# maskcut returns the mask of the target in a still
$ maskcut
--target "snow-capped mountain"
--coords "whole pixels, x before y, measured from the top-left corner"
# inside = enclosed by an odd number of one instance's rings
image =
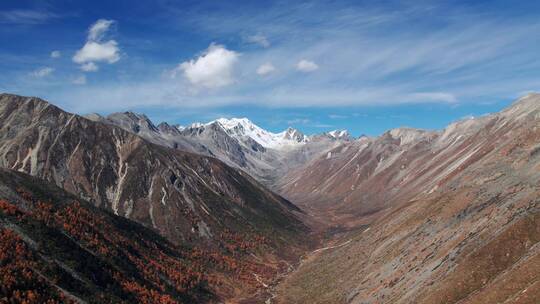
[[[278,271],[276,262],[292,256],[306,246],[308,228],[300,220],[297,208],[290,202],[267,189],[244,172],[229,166],[214,157],[193,154],[150,143],[151,139],[170,144],[183,138],[181,134],[173,135],[178,129],[162,123],[157,127],[145,116],[127,112],[114,115],[101,124],[65,111],[39,98],[0,94],[0,232],[0,273],[12,272],[9,278],[19,279],[20,269],[26,271],[24,284],[1,284],[2,304],[7,290],[35,288],[33,303],[47,303],[47,292],[58,296],[58,302],[93,302],[95,293],[99,293],[101,303],[118,303],[121,299],[131,303],[212,303],[204,299],[220,299],[237,289],[239,294],[254,293],[253,270],[270,283],[271,274]],[[5,249],[17,247],[17,258],[5,257]],[[122,289],[123,284],[133,284],[136,288]],[[0,282],[6,282],[5,276],[0,275]],[[107,119],[94,115],[95,120]],[[139,293],[153,297],[138,297]],[[112,255],[120,257],[113,262]],[[167,267],[176,269],[172,273]]]
[[[218,123],[227,131],[227,133],[238,138],[247,137],[251,138],[265,148],[277,149],[277,150],[297,146],[309,141],[308,137],[303,134],[299,131],[290,127],[285,131],[278,133],[273,133],[263,129],[256,125],[246,118],[233,118],[229,119],[221,118],[207,124]]]
[[[214,157],[219,159],[230,165],[243,169],[260,181],[268,185],[273,183],[274,179],[292,168],[296,167],[317,156],[351,139],[347,131],[338,131],[308,136],[298,130],[291,127],[279,133],[270,132],[258,126],[246,118],[221,118],[205,123],[196,122],[186,127],[161,123],[156,127],[145,115],[128,112],[114,113],[106,117],[93,114],[85,116],[90,119],[115,125],[140,136],[154,143],[182,150]]]

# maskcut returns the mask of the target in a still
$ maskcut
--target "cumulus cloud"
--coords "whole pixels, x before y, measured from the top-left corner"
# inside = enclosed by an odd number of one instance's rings
[[[182,72],[183,74],[190,83],[196,87],[211,88],[216,88],[226,86],[234,83],[234,67],[238,61],[240,54],[234,51],[226,49],[223,45],[211,44],[200,56],[195,59],[181,63],[177,68],[174,75],[178,72]]]
[[[264,76],[272,73],[277,69],[270,63],[264,63],[258,67],[256,71],[258,75]]]
[[[53,58],[60,58],[61,56],[61,52],[57,50],[55,50],[51,52],[50,57]]]
[[[87,40],[83,47],[79,50],[76,53],[72,58],[75,63],[81,64],[81,69],[84,71],[96,71],[98,68],[95,62],[106,62],[110,64],[117,62],[120,58],[120,50],[117,42],[114,40],[103,41],[104,36],[114,22],[115,21],[100,19],[89,28]]]
[[[42,78],[47,76],[53,73],[55,69],[50,67],[42,67],[30,73],[31,75],[32,76],[38,78]]]
[[[83,85],[87,83],[87,80],[85,75],[81,75],[77,77],[78,78],[73,79],[72,83],[78,85]]]
[[[252,35],[245,38],[247,42],[257,44],[265,48],[267,48],[271,45],[267,37],[261,34],[254,34],[256,35]]]
[[[85,71],[86,72],[93,72],[98,71],[99,67],[94,63],[93,62],[89,62],[84,64],[83,64],[80,66],[81,70]]]
[[[90,41],[85,44],[82,49],[78,50],[73,59],[74,62],[78,63],[95,62],[104,61],[110,64],[117,62],[120,58],[118,45],[116,41],[112,40],[102,43],[98,42]]]
[[[315,62],[303,59],[297,63],[296,68],[299,71],[309,73],[307,72],[312,72],[318,69],[319,67]]]

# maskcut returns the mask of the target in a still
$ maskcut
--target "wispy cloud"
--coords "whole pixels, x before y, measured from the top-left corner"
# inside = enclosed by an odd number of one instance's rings
[[[276,69],[271,63],[267,62],[259,66],[256,71],[258,75],[264,76],[272,73],[276,71]]]
[[[457,98],[452,94],[443,92],[417,92],[419,93],[415,93],[408,95],[410,96],[404,96],[404,99],[421,100],[443,102],[449,103],[453,103],[457,102]]]
[[[51,58],[60,58],[61,56],[61,52],[57,50],[53,51],[52,51],[50,55]]]
[[[333,128],[334,126],[334,125],[322,123],[317,123],[311,126],[317,128],[323,128],[325,129],[329,128]]]
[[[349,117],[347,115],[335,114],[330,114],[327,116],[331,119],[344,119]]]
[[[261,34],[257,34],[253,35],[250,35],[246,37],[245,38],[246,42],[251,43],[257,44],[263,47],[263,48],[267,48],[270,47],[271,44],[267,37]]]
[[[60,17],[53,13],[45,11],[35,10],[26,10],[18,9],[15,10],[0,11],[0,24],[32,25],[42,24],[51,20],[52,19]]]
[[[296,69],[299,71],[307,73],[312,72],[318,69],[319,69],[319,67],[315,62],[303,59],[296,64]]]
[[[400,105],[425,103],[451,105],[466,103],[479,103],[491,98],[514,98],[518,91],[540,90],[540,61],[538,57],[540,40],[532,38],[540,31],[540,20],[529,17],[512,18],[486,11],[486,6],[454,5],[445,2],[428,0],[423,2],[393,1],[373,4],[333,1],[323,1],[296,3],[277,2],[263,7],[246,5],[243,10],[237,10],[233,4],[204,2],[188,7],[181,7],[165,1],[159,20],[159,28],[173,28],[202,37],[193,47],[171,59],[151,57],[141,59],[145,65],[133,65],[122,72],[131,76],[118,82],[118,75],[114,75],[84,86],[53,91],[60,101],[76,100],[80,107],[110,108],[166,106],[181,108],[214,108],[245,105],[274,108]],[[86,42],[79,52],[76,61],[86,72],[97,68],[98,61],[112,63],[120,59],[120,48],[116,41],[107,37],[115,23],[109,20],[99,20],[90,28]],[[173,71],[177,78],[163,77],[163,70]],[[170,46],[156,38],[155,43]],[[154,63],[159,69],[148,71]],[[202,50],[215,40],[215,45]],[[132,44],[136,54],[138,44]]]
[[[112,20],[100,19],[93,24],[88,31],[88,40],[91,41],[101,41],[103,38],[105,34],[114,23],[114,21]]]
[[[287,121],[287,124],[292,125],[307,124],[311,122],[311,120],[307,118],[296,118]]]
[[[81,75],[77,77],[72,80],[72,83],[78,85],[84,85],[88,82],[87,81],[86,75]]]
[[[31,72],[30,75],[33,77],[38,78],[42,78],[47,76],[53,73],[55,69],[50,67],[42,67]]]

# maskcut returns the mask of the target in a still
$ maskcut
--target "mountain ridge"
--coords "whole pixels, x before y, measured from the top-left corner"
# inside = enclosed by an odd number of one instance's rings
[[[307,303],[496,303],[519,299],[528,304],[540,297],[534,284],[539,280],[540,221],[538,203],[540,176],[540,94],[530,94],[519,99],[501,112],[457,121],[440,130],[423,130],[405,127],[391,129],[377,137],[362,137],[352,140],[332,140],[329,136],[345,134],[340,132],[315,136],[304,143],[294,129],[289,130],[290,139],[302,145],[295,153],[265,147],[248,135],[249,121],[223,121],[181,129],[167,124],[154,125],[146,116],[125,112],[120,118],[91,123],[47,103],[10,95],[0,95],[0,165],[26,172],[54,182],[80,197],[87,197],[106,210],[139,222],[180,244],[214,250],[225,258],[233,257],[251,272],[240,272],[225,284],[242,283],[244,288],[237,292],[225,291],[214,285],[210,289],[222,298],[239,300],[259,290],[248,302]],[[283,199],[260,185],[261,176],[251,177],[246,168],[264,166],[273,171],[272,165],[282,166],[274,188],[290,200]],[[310,232],[331,237],[331,242],[313,251],[295,267],[274,261],[291,261],[307,248],[299,244]],[[228,251],[234,243],[230,239],[246,244],[263,243],[244,251]],[[280,271],[288,274],[279,284],[268,284]],[[230,169],[221,162],[222,157],[237,165]],[[112,172],[103,171],[102,163],[112,163]],[[14,98],[23,100],[23,107],[7,101]],[[182,139],[193,152],[183,152]],[[263,161],[265,157],[276,157],[280,162]],[[182,223],[182,227],[171,227],[170,223]],[[86,170],[101,178],[88,177]],[[197,154],[200,149],[212,158]]]
[[[283,193],[332,229],[341,231],[335,246],[328,246],[314,253],[277,287],[278,303],[416,303],[427,304],[450,303],[470,304],[511,303],[536,303],[540,297],[538,285],[540,278],[540,211],[539,207],[540,183],[540,94],[532,94],[519,99],[501,112],[456,122],[427,136],[416,136],[404,141],[389,133],[357,143],[346,144],[331,151],[331,157],[321,157],[285,177]]]
[[[343,213],[354,212],[348,206],[350,201],[360,202],[353,205],[360,206],[366,201],[366,213],[376,212],[377,208],[367,208],[368,205],[379,206],[387,205],[398,196],[404,196],[419,189],[428,192],[436,188],[439,181],[443,182],[446,176],[457,169],[475,155],[489,150],[490,142],[483,138],[483,130],[501,124],[493,132],[503,131],[513,125],[517,128],[519,123],[529,118],[537,119],[540,106],[540,94],[530,94],[519,99],[507,108],[498,113],[494,113],[471,119],[464,119],[451,123],[444,129],[435,131],[410,128],[399,128],[390,130],[377,137],[362,139],[341,145],[321,156],[308,162],[302,166],[290,171],[279,183],[276,190],[301,205],[303,201],[317,204],[318,201],[328,203],[332,210],[343,208]],[[375,193],[370,189],[382,189],[388,185],[395,186],[389,193]],[[335,204],[343,206],[338,208]]]
[[[348,132],[340,131],[333,135],[326,133],[308,136],[293,128],[289,128],[279,133],[273,133],[259,127],[246,118],[236,118],[228,119],[222,118],[205,123],[195,123],[187,127],[177,128],[165,123],[160,123],[157,128],[144,114],[138,114],[129,112],[113,113],[105,117],[98,115],[87,115],[87,118],[117,126],[142,137],[154,143],[169,147],[217,158],[234,167],[240,168],[271,188],[278,178],[291,168],[298,166],[310,159],[322,154],[343,142],[352,140]]]
[[[252,271],[268,281],[286,265],[284,261],[290,260],[303,251],[304,246],[310,246],[309,230],[300,219],[302,213],[295,205],[267,189],[243,171],[228,166],[219,160],[154,144],[119,127],[92,121],[77,115],[66,112],[40,99],[21,97],[13,95],[0,95],[0,166],[8,169],[27,173],[53,183],[82,199],[92,201],[96,206],[139,223],[157,232],[173,243],[189,246],[200,246],[215,251],[229,258],[233,256],[242,265],[232,277],[239,285],[233,289],[221,290],[223,297],[245,296],[257,290],[259,283],[249,278],[253,276]]]

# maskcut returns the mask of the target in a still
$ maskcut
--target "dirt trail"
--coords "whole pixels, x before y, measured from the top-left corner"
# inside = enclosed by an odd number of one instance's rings
[[[353,239],[349,239],[349,240],[345,242],[338,245],[330,246],[317,249],[311,252],[311,254],[315,254],[315,253],[331,249],[333,249],[345,246],[349,244],[352,240]]]

